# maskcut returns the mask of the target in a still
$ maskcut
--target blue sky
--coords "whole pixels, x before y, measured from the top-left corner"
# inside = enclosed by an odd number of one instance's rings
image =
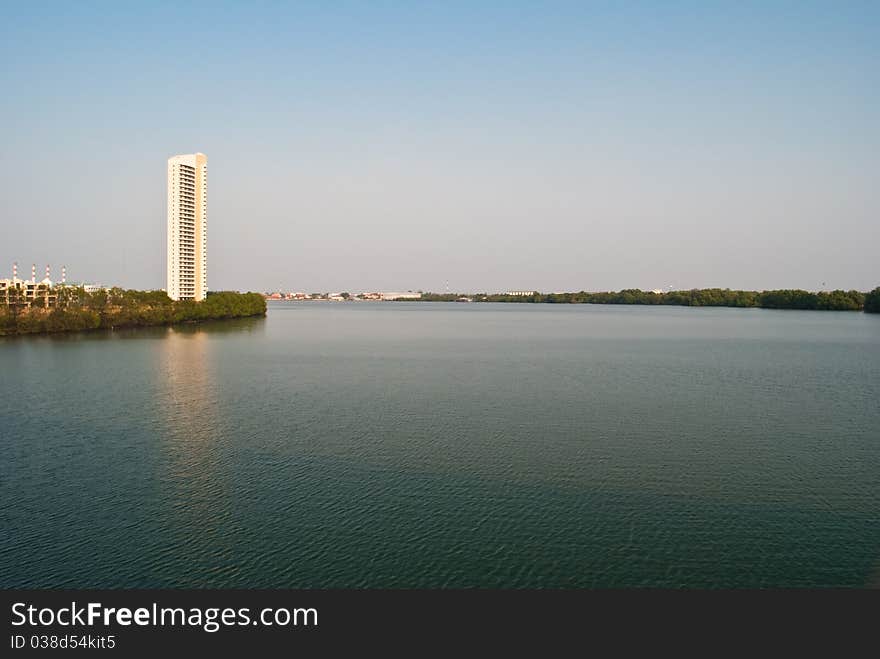
[[[13,232],[0,242],[0,268],[66,264],[73,278],[143,288],[164,286],[165,160],[172,154],[202,151],[209,156],[209,285],[216,289],[364,290],[383,289],[550,290],[723,286],[749,288],[872,288],[880,283],[877,175],[880,170],[880,4],[874,2],[434,3],[53,3],[1,3],[0,38],[3,144],[0,154],[0,214]]]

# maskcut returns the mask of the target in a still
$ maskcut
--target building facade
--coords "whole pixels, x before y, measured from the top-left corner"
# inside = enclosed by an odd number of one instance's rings
[[[167,252],[167,275],[166,292],[172,300],[204,300],[207,292],[207,157],[201,153],[172,156],[168,161]]]
[[[17,268],[13,268],[13,275],[11,279],[0,279],[0,304],[22,308],[29,308],[33,306],[49,308],[55,306],[58,296],[57,286],[52,281],[49,276],[49,266],[46,267],[46,277],[41,281],[36,280],[36,266],[33,266],[31,279],[25,281],[17,277]]]

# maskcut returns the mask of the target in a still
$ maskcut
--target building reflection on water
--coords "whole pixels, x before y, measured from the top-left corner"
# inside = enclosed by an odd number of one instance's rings
[[[159,388],[162,399],[160,407],[165,418],[167,435],[182,440],[189,446],[198,446],[209,440],[210,428],[205,426],[204,419],[210,416],[210,410],[216,397],[216,391],[212,379],[211,348],[208,334],[196,328],[182,331],[174,328],[166,328],[159,353],[161,362]]]
[[[232,435],[221,399],[221,384],[217,371],[223,343],[214,335],[218,332],[260,331],[261,323],[229,323],[222,327],[201,325],[168,328],[160,345],[157,393],[161,399],[158,406],[163,427],[157,435],[163,455],[160,482],[165,502],[163,515],[156,521],[170,542],[164,560],[175,562],[184,561],[188,572],[198,581],[198,576],[234,569],[230,563],[232,539],[229,535],[233,511],[227,460],[229,447],[226,441]]]

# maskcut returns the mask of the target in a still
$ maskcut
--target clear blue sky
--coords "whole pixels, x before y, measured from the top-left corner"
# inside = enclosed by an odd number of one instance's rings
[[[72,278],[143,288],[164,287],[165,162],[172,154],[202,151],[209,157],[209,284],[212,289],[302,290],[423,289],[498,290],[517,288],[556,290],[723,286],[749,288],[874,288],[880,280],[880,2],[578,2],[48,3],[3,1],[0,27],[2,147],[0,151],[0,269],[67,265]]]

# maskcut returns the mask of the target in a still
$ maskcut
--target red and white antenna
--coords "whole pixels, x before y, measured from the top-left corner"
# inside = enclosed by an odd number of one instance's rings
[[[62,266],[61,283],[64,284],[66,283],[66,266]]]
[[[35,264],[32,264],[32,276],[31,283],[35,283],[35,273],[36,271]]]
[[[13,280],[17,279],[17,262],[14,262],[13,265]]]
[[[46,279],[50,279],[50,266],[48,265],[47,264],[45,270],[46,276],[45,274]]]

